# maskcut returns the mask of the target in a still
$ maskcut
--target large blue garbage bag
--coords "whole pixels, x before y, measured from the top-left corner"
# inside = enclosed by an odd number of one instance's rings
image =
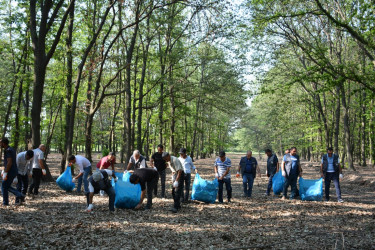
[[[208,203],[215,203],[216,198],[218,190],[218,181],[216,178],[212,181],[209,181],[201,178],[199,174],[196,174],[195,177],[193,184],[192,191],[191,199],[194,200],[202,201]]]
[[[135,184],[130,183],[129,179],[131,174],[128,172],[121,177],[120,179],[120,175],[115,174],[119,179],[115,184],[115,194],[116,192],[115,201],[115,206],[118,208],[127,208],[131,209],[136,207],[139,204],[141,196],[141,187],[139,183],[134,185]]]
[[[75,183],[72,182],[71,166],[67,166],[66,170],[60,175],[56,181],[56,182],[60,188],[66,191],[72,191],[75,187]]]
[[[301,199],[301,200],[308,201],[321,201],[323,197],[323,178],[318,179],[314,180],[310,180],[301,178],[299,178],[299,192]]]
[[[283,190],[285,179],[282,175],[282,172],[280,168],[280,171],[273,176],[272,181],[272,188],[275,195],[279,195]]]

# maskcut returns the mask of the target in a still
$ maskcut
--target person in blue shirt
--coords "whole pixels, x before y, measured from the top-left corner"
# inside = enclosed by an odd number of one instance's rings
[[[338,201],[338,202],[342,203],[343,201],[341,197],[341,192],[339,180],[343,178],[342,169],[340,165],[340,161],[338,155],[334,154],[333,155],[333,150],[331,147],[327,149],[327,154],[323,155],[321,162],[321,177],[324,178],[325,186],[325,197],[326,201],[329,201],[330,197],[329,192],[331,181],[333,181],[336,189],[336,193]]]
[[[219,157],[216,159],[214,164],[215,168],[215,176],[218,180],[219,184],[218,197],[219,203],[223,203],[223,186],[225,182],[226,187],[228,203],[231,202],[232,193],[231,180],[230,171],[231,165],[231,161],[230,159],[226,157],[226,155],[224,151],[220,151],[219,153]]]
[[[239,168],[237,174],[238,177],[240,172],[241,173],[243,181],[243,185],[244,197],[246,197],[251,198],[252,194],[252,190],[255,177],[256,179],[256,174],[257,168],[260,176],[260,172],[257,161],[253,156],[252,158],[252,151],[248,151],[246,156],[241,158],[239,165]]]
[[[289,186],[291,186],[291,193],[290,198],[291,200],[295,198],[296,197],[297,187],[297,180],[298,176],[302,178],[302,169],[300,163],[299,156],[297,155],[297,151],[296,147],[292,147],[289,154],[284,155],[283,159],[282,170],[282,175],[284,176],[285,180],[282,199],[286,199],[287,197],[287,191]]]
[[[6,138],[2,138],[0,143],[1,147],[5,149],[4,154],[4,169],[1,174],[3,179],[2,186],[1,184],[1,189],[3,197],[3,205],[8,207],[9,203],[9,192],[13,193],[16,197],[17,198],[24,202],[25,196],[20,192],[16,189],[12,187],[11,186],[15,177],[17,176],[18,172],[17,166],[16,163],[16,152],[13,148],[9,146],[9,140]]]

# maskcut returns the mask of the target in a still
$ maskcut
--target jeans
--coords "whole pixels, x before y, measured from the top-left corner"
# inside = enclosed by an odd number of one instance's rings
[[[219,188],[218,193],[219,198],[218,198],[221,203],[223,202],[223,187],[224,183],[225,183],[227,194],[227,198],[229,202],[232,196],[232,195],[231,178],[225,178],[222,180],[218,180],[219,184]]]
[[[269,177],[267,189],[266,194],[269,195],[272,187],[272,179],[274,175],[275,174],[271,174]]]
[[[39,191],[40,182],[42,177],[42,169],[37,168],[33,168],[32,173],[32,177],[33,181],[29,188],[29,193],[32,194],[38,195]]]
[[[23,194],[24,195],[26,195],[28,187],[28,174],[22,175],[18,174],[17,176],[18,180],[17,186],[17,190]],[[19,200],[19,197],[16,197],[16,204]]]
[[[189,194],[191,182],[191,173],[185,173],[184,181],[184,185],[182,197],[183,197],[183,201],[188,201],[189,199]]]
[[[329,193],[331,181],[333,181],[335,186],[336,191],[337,199],[341,199],[341,191],[339,181],[339,175],[336,173],[331,173],[327,172],[325,176],[325,192],[326,200],[329,200]]]
[[[173,187],[172,190],[172,196],[174,200],[174,208],[179,209],[181,208],[180,200],[182,196],[183,192],[184,177],[184,173],[182,172],[179,180],[178,181],[178,187],[176,188]],[[177,174],[175,174],[175,178],[174,179],[176,178]]]
[[[82,169],[84,170],[83,175],[78,178],[77,191],[77,192],[81,192],[82,181],[83,181],[84,187],[85,194],[89,192],[88,187],[89,186],[88,179],[88,175],[90,174],[91,170],[91,166],[89,166]]]
[[[154,189],[157,185],[159,177],[157,175],[156,177],[151,180],[152,181],[147,182],[147,203],[146,207],[149,208],[153,207],[152,206],[152,201],[153,191]]]
[[[107,194],[109,197],[109,209],[110,211],[114,211],[115,195],[115,191],[113,187],[109,187],[104,190]]]
[[[248,197],[251,197],[252,193],[252,190],[254,181],[254,177],[252,173],[244,173],[242,177],[243,179],[243,185],[244,195]]]
[[[283,194],[284,197],[287,197],[287,191],[289,186],[291,186],[291,194],[290,199],[294,199],[292,198],[296,197],[297,187],[297,179],[298,177],[295,173],[294,175],[290,175],[286,177],[285,176],[285,181],[284,185]]]
[[[14,179],[17,175],[16,173],[12,173],[8,172],[7,180],[3,181],[2,184],[1,189],[3,197],[3,204],[5,205],[9,205],[9,192],[13,193],[16,197],[22,198],[23,196],[21,192],[20,192],[16,189],[10,186],[12,184]]]
[[[165,198],[165,191],[166,175],[166,171],[165,169],[161,171],[158,171],[160,177],[161,183],[161,198]],[[155,196],[157,196],[158,182],[155,186],[154,193]]]

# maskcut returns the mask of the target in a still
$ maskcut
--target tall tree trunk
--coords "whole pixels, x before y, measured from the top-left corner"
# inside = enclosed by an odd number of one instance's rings
[[[341,116],[340,111],[341,111],[340,94],[340,86],[339,84],[336,88],[336,92],[337,98],[336,102],[335,119],[334,138],[334,152],[337,154],[339,154],[339,139],[340,121]]]
[[[353,152],[350,139],[351,132],[350,134],[349,114],[349,107],[347,103],[345,90],[343,85],[341,88],[341,95],[342,103],[344,110],[344,127],[345,139],[345,143],[347,158],[349,169],[356,171],[355,170],[353,162]]]

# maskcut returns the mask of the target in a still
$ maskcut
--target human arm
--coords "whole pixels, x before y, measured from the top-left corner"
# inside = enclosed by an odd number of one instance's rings
[[[141,191],[141,194],[140,201],[136,207],[134,208],[136,209],[140,209],[142,206],[142,204],[146,194],[146,189],[145,189]]]
[[[225,176],[229,173],[230,169],[230,167],[227,167],[227,169],[223,175],[219,178],[219,180],[223,180]]]
[[[132,169],[133,163],[129,161],[129,162],[126,169],[128,171]]]
[[[278,173],[280,168],[280,164],[278,160],[277,162],[276,171],[276,173]]]

